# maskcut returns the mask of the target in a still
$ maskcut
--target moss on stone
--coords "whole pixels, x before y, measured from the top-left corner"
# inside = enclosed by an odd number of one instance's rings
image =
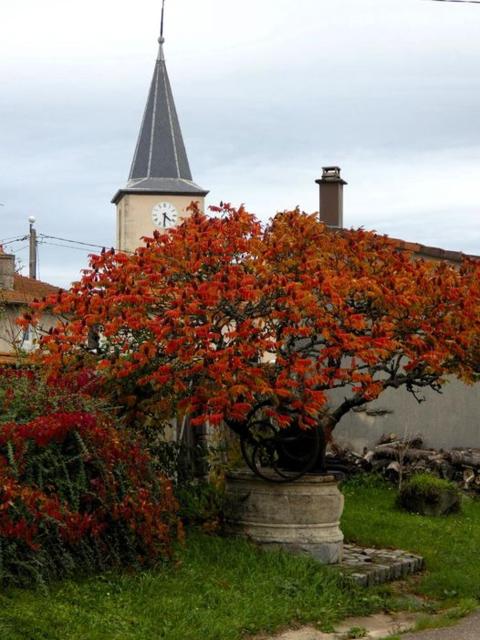
[[[410,512],[424,515],[433,516],[445,515],[451,513],[459,512],[461,508],[461,494],[457,486],[453,483],[427,473],[423,474],[416,474],[408,481],[404,485],[400,493],[398,502],[401,507]]]

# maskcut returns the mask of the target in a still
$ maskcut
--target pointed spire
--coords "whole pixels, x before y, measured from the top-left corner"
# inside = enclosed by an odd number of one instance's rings
[[[193,182],[190,168],[176,109],[172,91],[166,67],[163,46],[165,41],[164,34],[164,10],[165,0],[163,0],[158,54],[145,110],[126,188],[121,192],[144,191],[206,195],[207,192]]]

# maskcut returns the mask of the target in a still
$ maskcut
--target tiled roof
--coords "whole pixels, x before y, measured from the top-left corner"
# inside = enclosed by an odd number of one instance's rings
[[[401,249],[412,252],[422,258],[441,261],[442,260],[455,263],[459,263],[466,257],[476,259],[480,259],[480,256],[465,254],[461,252],[434,247],[406,241],[394,238],[391,238],[399,247]]]
[[[41,299],[46,296],[57,293],[59,288],[44,282],[36,280],[18,274],[14,274],[14,290],[8,290],[0,289],[0,302],[15,304],[29,304],[35,299]]]
[[[480,260],[480,256],[471,254],[466,254],[459,251],[448,250],[440,248],[407,241],[400,239],[391,237],[385,234],[384,237],[386,237],[391,241],[401,250],[409,252],[420,258],[428,260],[440,261],[444,260],[453,263],[461,263],[464,258],[476,260]],[[349,230],[347,227],[335,227],[326,225],[329,230],[341,234]],[[374,234],[381,235],[375,231],[373,231]]]

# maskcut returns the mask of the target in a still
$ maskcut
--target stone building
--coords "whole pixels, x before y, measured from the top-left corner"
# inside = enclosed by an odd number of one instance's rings
[[[56,293],[58,288],[38,280],[20,275],[15,270],[15,255],[5,254],[0,248],[0,364],[15,364],[21,352],[27,353],[35,348],[38,333],[34,328],[24,329],[17,324],[17,320],[21,317],[30,303],[37,299]],[[44,314],[41,319],[39,329],[47,330],[55,324],[54,315]]]

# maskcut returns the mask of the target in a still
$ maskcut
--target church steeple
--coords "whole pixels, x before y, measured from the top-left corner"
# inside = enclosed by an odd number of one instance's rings
[[[192,181],[192,176],[176,110],[171,87],[166,67],[163,49],[164,36],[159,39],[159,50],[147,103],[130,172],[129,180],[135,180],[145,178],[167,178]]]
[[[164,6],[162,6],[162,16],[158,55],[136,146],[126,187],[118,191],[112,201],[117,204],[123,195],[129,193],[146,193],[188,195],[204,197],[208,192],[193,182],[190,168],[177,113],[166,66],[163,46],[165,41],[163,32],[164,16]]]
[[[157,60],[127,184],[117,192],[112,201],[117,207],[117,247],[123,251],[133,251],[140,245],[144,236],[151,236],[155,228],[165,229],[176,225],[191,214],[189,207],[192,201],[196,201],[202,210],[204,206],[204,197],[209,193],[193,182],[192,177],[165,62],[163,25],[165,0],[162,0],[162,17]]]

